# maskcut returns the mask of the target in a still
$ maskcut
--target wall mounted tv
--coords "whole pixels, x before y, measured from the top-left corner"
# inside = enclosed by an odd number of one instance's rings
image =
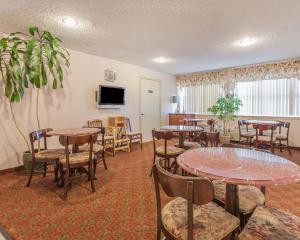
[[[125,104],[125,88],[119,87],[115,87],[109,86],[99,85],[98,98],[98,107],[101,108],[118,108]]]

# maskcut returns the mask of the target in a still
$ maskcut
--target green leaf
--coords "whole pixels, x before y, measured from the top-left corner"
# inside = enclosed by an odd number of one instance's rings
[[[47,75],[45,69],[44,63],[42,61],[41,67],[41,71],[42,81],[42,85],[45,86],[46,85],[48,81],[47,80]]]
[[[39,31],[37,27],[30,27],[29,30],[28,30],[31,35],[34,36],[36,32],[40,32]]]
[[[53,80],[52,89],[57,89],[57,79],[55,77]]]
[[[0,41],[0,50],[6,50],[6,49],[8,45],[7,38],[2,38]]]
[[[13,91],[13,86],[11,81],[11,77],[9,72],[7,69],[6,73],[5,88],[5,93],[6,97],[10,99],[11,96]]]

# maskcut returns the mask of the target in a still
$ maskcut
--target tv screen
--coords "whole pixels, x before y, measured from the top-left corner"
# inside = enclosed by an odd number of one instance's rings
[[[116,87],[102,86],[100,84],[99,89],[99,100],[98,104],[101,105],[124,105],[125,103],[124,94],[125,96],[125,89],[120,87]]]

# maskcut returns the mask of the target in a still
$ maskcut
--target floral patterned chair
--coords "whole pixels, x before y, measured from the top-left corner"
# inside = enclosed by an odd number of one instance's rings
[[[257,207],[247,224],[240,235],[239,234],[238,240],[278,240],[300,240],[300,218],[282,210],[276,209],[271,207],[261,206],[262,207]]]
[[[157,211],[157,240],[161,239],[161,231],[167,239],[189,240],[212,239],[216,240],[223,239],[233,239],[239,228],[239,219],[229,213],[223,208],[212,202],[214,195],[214,189],[212,183],[207,179],[196,177],[184,177],[172,174],[166,171],[162,167],[162,165],[165,160],[159,159],[153,167],[153,171],[156,195]],[[161,206],[160,193],[161,187],[168,197],[176,197],[163,207]]]

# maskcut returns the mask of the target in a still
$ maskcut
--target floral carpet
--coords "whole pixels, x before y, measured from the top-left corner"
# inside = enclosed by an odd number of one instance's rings
[[[142,151],[135,145],[131,153],[119,152],[113,157],[107,156],[107,164],[109,169],[105,171],[102,164],[98,164],[96,186],[96,193],[92,194],[90,185],[85,175],[79,175],[74,179],[71,190],[69,191],[67,201],[62,201],[62,189],[54,187],[52,174],[48,174],[46,178],[39,176],[34,176],[30,188],[25,187],[27,178],[22,172],[5,174],[0,176],[0,225],[5,228],[13,239],[43,240],[50,239],[101,239],[105,240],[122,239],[156,239],[156,212],[153,179],[149,177],[153,154],[152,143],[146,143]],[[267,205],[286,209],[296,215],[300,216],[300,184],[267,188]],[[293,151],[293,155],[290,159],[300,164],[300,152]]]

